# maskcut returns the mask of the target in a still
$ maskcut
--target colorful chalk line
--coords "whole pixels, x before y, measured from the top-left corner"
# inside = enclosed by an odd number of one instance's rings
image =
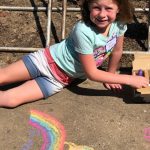
[[[42,136],[43,140],[42,146],[41,146],[40,150],[64,150],[65,145],[69,147],[68,148],[67,150],[94,150],[93,148],[86,146],[77,145],[73,143],[69,142],[65,142],[66,136],[66,132],[64,127],[58,120],[53,117],[49,115],[44,113],[37,110],[31,110],[30,113],[29,125],[30,125],[40,132]]]

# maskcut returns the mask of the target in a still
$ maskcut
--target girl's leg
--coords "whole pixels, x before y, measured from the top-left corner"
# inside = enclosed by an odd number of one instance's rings
[[[0,68],[0,85],[5,85],[11,83],[13,83],[19,81],[23,81],[31,79],[30,75],[23,61],[21,60],[18,61],[3,68]]]
[[[40,88],[39,87],[36,81],[34,80],[30,80],[28,81],[27,81],[23,84],[17,87],[4,91],[0,91],[0,107],[15,107],[22,104],[38,100],[44,97],[43,96],[43,95]]]

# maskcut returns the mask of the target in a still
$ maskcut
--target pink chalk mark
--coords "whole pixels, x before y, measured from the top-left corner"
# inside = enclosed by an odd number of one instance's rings
[[[30,125],[36,128],[38,129],[36,130],[40,130],[41,133],[43,138],[43,143],[40,149],[41,150],[46,150],[47,144],[49,143],[48,140],[47,133],[45,129],[37,123],[33,122],[30,120],[29,123]]]

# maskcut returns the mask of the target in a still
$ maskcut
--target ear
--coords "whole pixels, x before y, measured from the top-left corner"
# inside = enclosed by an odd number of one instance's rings
[[[120,10],[118,7],[117,11],[117,15],[120,11]]]

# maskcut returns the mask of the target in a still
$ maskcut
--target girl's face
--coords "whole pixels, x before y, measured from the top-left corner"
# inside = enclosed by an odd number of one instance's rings
[[[107,29],[107,28],[111,23],[115,21],[116,17],[116,16],[119,11],[118,5],[113,1],[115,0],[97,0],[93,2],[92,2],[89,7],[90,13],[90,18],[93,23],[98,27],[99,31],[103,31]]]

